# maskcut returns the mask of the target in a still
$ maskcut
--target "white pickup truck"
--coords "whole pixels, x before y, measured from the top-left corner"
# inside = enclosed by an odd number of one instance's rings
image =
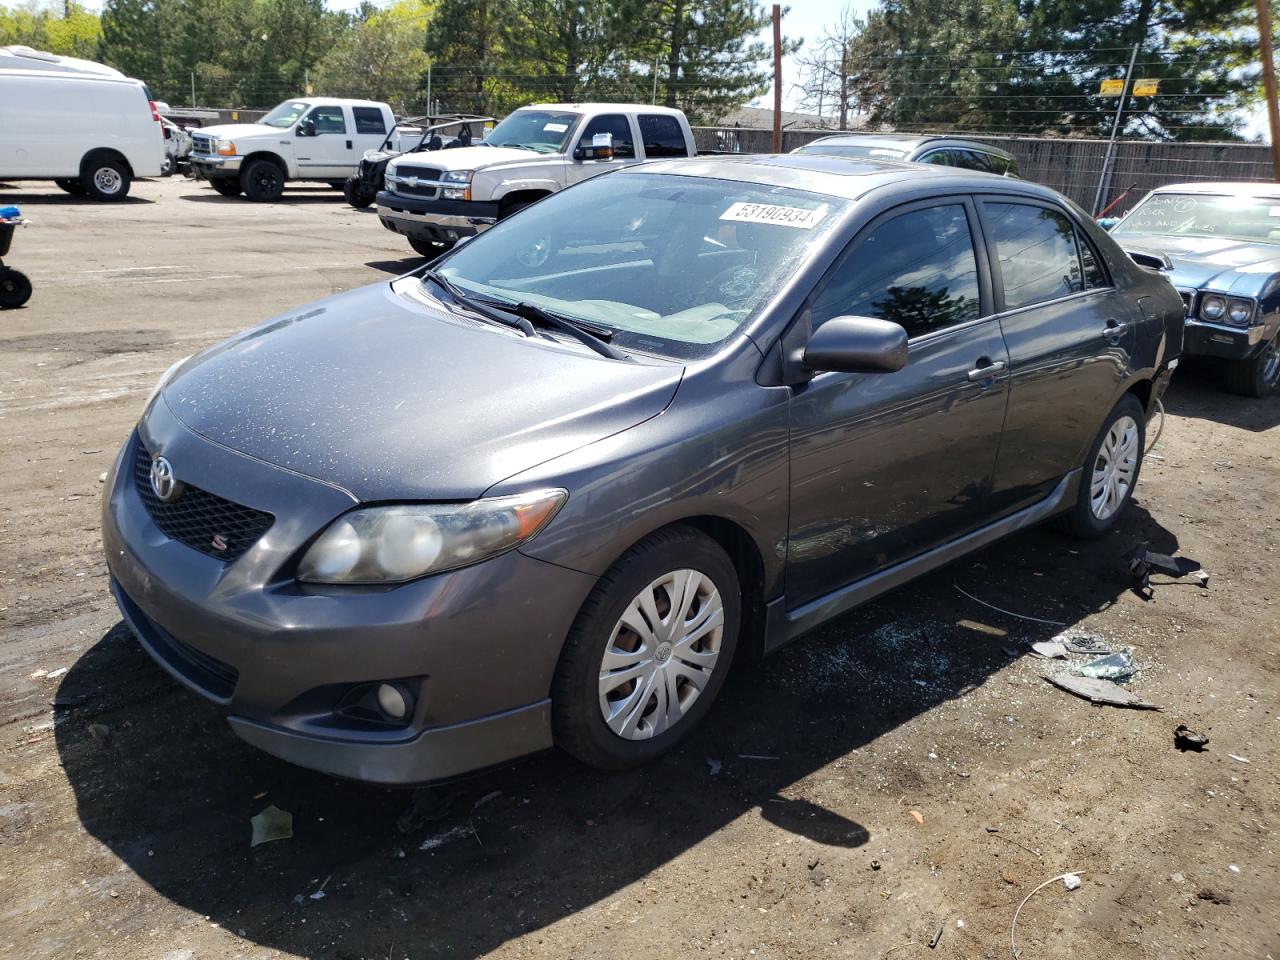
[[[387,163],[384,189],[377,194],[377,210],[383,226],[406,237],[416,253],[433,258],[460,239],[474,235],[537,200],[587,178],[650,159],[696,156],[694,136],[682,111],[662,107],[628,104],[587,103],[583,104],[539,104],[515,110],[499,123],[478,145],[437,151],[405,153]]]
[[[285,101],[256,122],[205,127],[192,132],[191,169],[197,178],[205,179],[224,197],[243,194],[253,201],[278,201],[287,181],[322,181],[341,187],[346,178],[354,174],[365,151],[379,146],[395,127],[395,118],[387,103],[358,100],[309,97]]]

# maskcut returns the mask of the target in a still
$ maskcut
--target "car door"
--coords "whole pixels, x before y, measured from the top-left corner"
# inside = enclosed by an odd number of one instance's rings
[[[796,390],[791,405],[791,485],[787,597],[799,605],[959,536],[984,523],[1004,417],[1007,392],[1007,357],[991,298],[990,275],[973,201],[947,196],[893,209],[869,223],[850,244],[810,298],[809,321],[814,329],[837,315],[875,316],[903,324],[910,338],[907,365],[896,373],[858,374],[823,372]]]
[[[341,105],[315,105],[299,120],[294,143],[300,178],[319,180],[346,177],[353,171],[358,158],[344,109]]]
[[[1077,466],[1126,379],[1138,322],[1137,307],[1113,286],[1096,251],[1064,209],[1050,202],[1018,197],[994,196],[981,198],[979,205],[990,247],[1000,326],[1010,355],[1010,398],[1004,436],[996,468],[995,493],[1002,509],[1012,510],[1044,497],[1063,476]]]
[[[600,174],[634,163],[637,155],[635,146],[637,139],[629,117],[621,113],[597,115],[584,125],[570,153],[566,168],[566,185],[570,185]],[[612,138],[613,158],[609,160],[584,159],[578,156],[578,148],[591,147],[597,134],[609,134]]]

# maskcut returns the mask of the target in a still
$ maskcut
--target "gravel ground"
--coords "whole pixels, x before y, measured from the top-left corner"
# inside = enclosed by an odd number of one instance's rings
[[[356,958],[1010,957],[1010,926],[1019,903],[1044,880],[1074,870],[1080,889],[1050,883],[1022,909],[1016,933],[1023,958],[1280,958],[1280,684],[1280,557],[1280,396],[1259,403],[1221,393],[1211,371],[1181,370],[1168,397],[1168,419],[1125,522],[1110,538],[1084,545],[1044,528],[1014,537],[865,607],[734,676],[706,724],[680,749],[646,770],[602,775],[552,753],[436,792],[393,791],[339,781],[290,767],[239,743],[216,710],[172,683],[128,637],[109,598],[98,533],[99,480],[158,376],[173,361],[269,315],[416,266],[403,242],[323,188],[291,191],[280,205],[256,206],[176,178],[139,184],[125,205],[92,205],[30,185],[0,189],[35,222],[17,236],[10,261],[31,275],[36,293],[28,308],[0,315],[0,956],[132,960],[278,956]],[[1000,607],[1132,646],[1142,670],[1130,687],[1162,712],[1095,707],[1050,686],[1040,675],[1065,667],[1029,656],[1027,646],[1065,628],[1002,614],[962,595],[956,587]],[[1210,583],[1160,582],[1148,603],[1129,591],[1120,558],[1140,541],[1202,561]],[[270,804],[292,813],[294,837],[250,849],[250,818]],[[1183,722],[1213,738],[1203,754],[1176,751],[1170,731]]]

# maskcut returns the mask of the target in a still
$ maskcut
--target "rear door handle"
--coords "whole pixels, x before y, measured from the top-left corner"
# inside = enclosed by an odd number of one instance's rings
[[[997,374],[1005,369],[1006,365],[1005,361],[994,361],[977,367],[969,371],[967,375],[969,381],[975,382],[979,382],[991,379]]]

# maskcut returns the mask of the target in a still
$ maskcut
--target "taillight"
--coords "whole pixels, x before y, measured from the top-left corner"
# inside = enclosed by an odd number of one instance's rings
[[[155,122],[160,122],[161,118],[157,110],[155,100],[149,100],[148,102],[151,110],[152,118]]]

